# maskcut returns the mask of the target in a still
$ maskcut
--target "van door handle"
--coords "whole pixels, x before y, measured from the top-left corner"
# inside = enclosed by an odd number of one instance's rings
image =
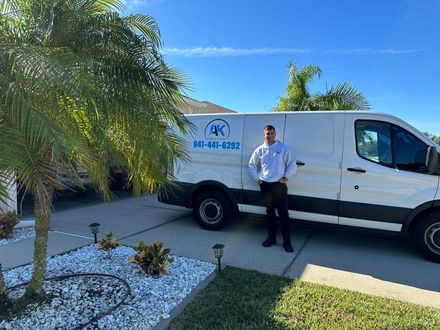
[[[357,167],[358,168],[347,168],[347,171],[354,172],[362,173],[366,173],[366,170],[365,170],[361,168]]]
[[[300,161],[296,161],[297,166],[303,166],[306,164],[304,162]]]

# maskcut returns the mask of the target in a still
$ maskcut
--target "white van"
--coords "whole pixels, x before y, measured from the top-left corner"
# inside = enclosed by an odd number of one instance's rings
[[[411,233],[420,252],[431,261],[440,262],[440,193],[439,189],[440,167],[439,158],[440,146],[404,121],[387,114],[357,111],[322,111],[318,112],[285,112],[277,113],[188,115],[187,118],[198,128],[194,134],[183,137],[192,158],[191,162],[175,164],[173,174],[178,182],[178,186],[158,195],[161,202],[192,208],[197,221],[204,229],[219,230],[227,223],[233,212],[243,212],[265,214],[258,183],[252,180],[248,173],[248,161],[254,149],[263,142],[263,127],[270,124],[276,128],[277,138],[293,148],[299,170],[288,182],[289,202],[289,216],[294,219],[341,225]]]

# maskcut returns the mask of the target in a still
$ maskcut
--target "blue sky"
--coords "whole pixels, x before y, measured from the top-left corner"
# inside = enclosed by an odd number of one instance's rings
[[[166,62],[182,70],[193,85],[186,95],[201,101],[206,100],[240,112],[255,112],[270,111],[277,102],[277,97],[284,95],[287,84],[287,64],[293,59],[299,67],[309,64],[318,65],[323,71],[322,77],[310,85],[312,92],[322,91],[342,81],[348,81],[364,94],[370,103],[373,111],[386,112],[400,117],[421,130],[440,135],[440,19],[440,0],[344,0],[340,1],[316,0],[299,1],[277,0],[268,1],[244,0],[126,0],[126,13],[141,13],[150,15],[157,21],[162,35],[163,47]]]

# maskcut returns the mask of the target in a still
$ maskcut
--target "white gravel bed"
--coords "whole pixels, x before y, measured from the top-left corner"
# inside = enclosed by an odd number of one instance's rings
[[[35,230],[33,226],[29,227],[15,228],[13,228],[13,235],[12,239],[0,239],[0,246],[6,245],[14,242],[26,239],[35,237]]]
[[[102,273],[116,276],[126,281],[131,288],[131,295],[116,310],[85,329],[150,329],[162,319],[169,318],[170,311],[190,293],[192,289],[196,286],[215,270],[215,265],[210,263],[184,257],[176,256],[166,275],[159,278],[155,278],[144,273],[139,266],[127,262],[135,252],[131,247],[121,246],[114,250],[112,258],[108,259],[105,253],[97,250],[97,244],[93,244],[67,254],[53,257],[48,259],[47,277],[51,277],[68,274],[87,273]],[[44,290],[52,295],[53,299],[44,304],[36,306],[30,306],[21,318],[0,322],[0,329],[73,329],[85,323],[100,313],[107,311],[124,299],[127,289],[120,280],[103,276],[83,276],[70,278],[59,281],[46,281]],[[10,287],[30,280],[32,268],[31,264],[6,271],[4,275],[6,286]],[[13,290],[8,294],[16,296],[24,293],[24,288]]]

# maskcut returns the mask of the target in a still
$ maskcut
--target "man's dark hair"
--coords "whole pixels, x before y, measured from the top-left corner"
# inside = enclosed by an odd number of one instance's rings
[[[274,126],[270,125],[268,125],[264,127],[265,132],[267,130],[272,130],[276,131]]]

